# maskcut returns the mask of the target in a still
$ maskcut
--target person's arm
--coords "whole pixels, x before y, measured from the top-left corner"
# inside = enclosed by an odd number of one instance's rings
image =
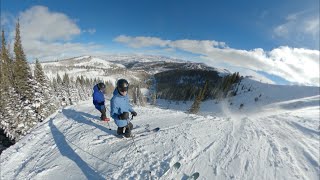
[[[101,110],[105,109],[105,99],[103,94],[101,93],[99,93],[98,96],[97,100],[97,104],[99,105]]]
[[[110,102],[110,115],[114,120],[118,120],[119,118],[118,119],[119,113],[118,115],[119,109],[119,108],[116,104],[113,98],[112,98]]]

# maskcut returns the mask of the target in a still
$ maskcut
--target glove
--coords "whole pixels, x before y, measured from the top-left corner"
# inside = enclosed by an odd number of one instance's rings
[[[134,110],[134,112],[131,112],[132,116],[137,116],[137,114]]]
[[[129,113],[127,112],[123,112],[123,113],[119,115],[119,118],[120,120],[124,120],[129,119]]]

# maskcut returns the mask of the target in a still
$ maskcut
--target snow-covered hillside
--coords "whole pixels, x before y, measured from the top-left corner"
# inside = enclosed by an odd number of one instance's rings
[[[116,126],[112,122],[110,131],[108,124],[98,121],[99,114],[89,101],[65,108],[50,117],[20,141],[3,152],[1,156],[1,179],[114,179],[186,179],[196,171],[200,174],[199,179],[319,179],[319,144],[320,129],[319,122],[319,87],[280,86],[264,84],[250,80],[243,80],[239,86],[238,95],[223,101],[209,101],[203,102],[199,115],[188,114],[184,111],[190,107],[191,102],[176,102],[158,101],[158,106],[134,107],[138,114],[133,120],[135,137],[134,141],[138,148],[132,143],[132,139],[120,139],[114,136],[116,132]],[[156,127],[161,127],[159,132],[146,134],[141,137],[142,132]],[[177,162],[180,162],[182,167],[165,172]]]
[[[71,78],[75,79],[78,77],[82,76],[85,78],[93,79],[95,78],[100,79],[105,81],[109,81],[114,83],[120,74],[124,74],[125,66],[121,64],[117,63],[110,62],[104,59],[98,57],[88,56],[83,56],[67,59],[51,62],[42,62],[43,69],[47,77],[51,80],[54,78],[57,78],[58,73],[62,78],[66,72]],[[112,71],[119,71],[118,75]],[[112,74],[106,76],[108,72],[112,72]],[[131,74],[134,78],[139,79],[133,75],[135,74]],[[33,70],[33,63],[31,67]]]
[[[108,56],[99,57],[97,56],[83,56],[49,62],[42,62],[43,70],[50,80],[57,78],[57,74],[62,77],[66,72],[71,78],[75,79],[78,77],[82,76],[85,78],[93,79],[95,78],[106,81],[109,81],[113,83],[120,78],[124,78],[135,81],[143,81],[144,77],[148,74],[150,75],[169,70],[176,69],[197,69],[217,71],[222,77],[226,75],[231,73],[224,69],[219,69],[211,67],[201,63],[194,63],[172,58],[160,56],[134,55],[110,55]],[[34,64],[31,64],[31,68],[34,69]]]

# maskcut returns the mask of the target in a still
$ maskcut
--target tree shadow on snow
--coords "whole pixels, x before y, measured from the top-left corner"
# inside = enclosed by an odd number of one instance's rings
[[[98,129],[102,131],[108,133],[106,134],[116,135],[116,131],[114,130],[110,130],[107,128],[101,125],[95,123],[89,120],[88,119],[88,118],[95,119],[100,119],[100,117],[89,114],[84,112],[80,112],[72,109],[63,109],[62,112],[68,119],[72,119],[77,122],[80,123],[86,124],[90,126],[93,126]]]
[[[49,122],[49,126],[51,130],[53,137],[54,140],[57,146],[57,147],[62,155],[69,158],[71,160],[78,166],[86,177],[88,179],[98,179],[96,180],[102,179],[106,179],[103,177],[93,169],[76,153],[74,151],[69,145],[63,133],[61,133],[53,123],[53,119],[52,118]]]

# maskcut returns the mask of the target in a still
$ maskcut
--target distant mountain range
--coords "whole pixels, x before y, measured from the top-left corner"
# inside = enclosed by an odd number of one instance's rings
[[[154,75],[165,71],[174,70],[191,70],[210,71],[214,71],[218,73],[222,77],[231,73],[225,69],[219,69],[208,66],[202,63],[197,63],[161,56],[154,56],[122,55],[113,55],[101,57],[93,56],[87,56],[83,56],[59,60],[48,62],[42,62],[43,69],[47,76],[51,79],[55,77],[57,73],[61,76],[66,73],[71,77],[83,76],[90,78],[99,78],[108,81],[114,82],[120,78],[126,78],[130,80],[141,80],[142,76],[149,75]],[[31,64],[32,69],[33,68],[34,64]]]

